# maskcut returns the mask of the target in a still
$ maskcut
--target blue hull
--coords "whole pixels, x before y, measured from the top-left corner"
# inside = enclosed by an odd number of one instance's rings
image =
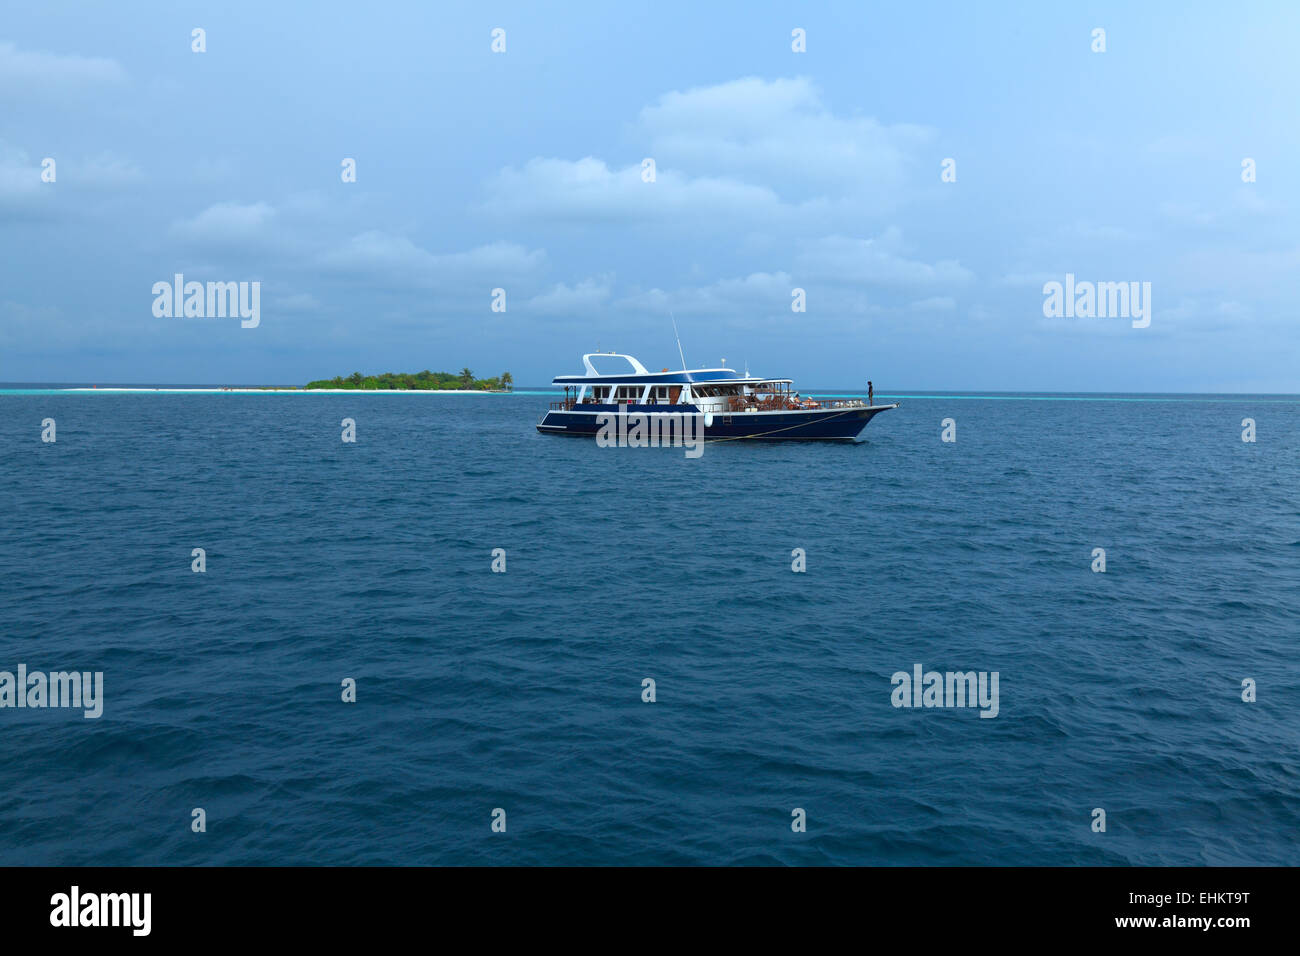
[[[839,409],[820,409],[759,413],[714,413],[705,421],[704,438],[709,441],[739,439],[775,441],[790,440],[854,440],[874,416],[897,405]],[[537,425],[538,432],[594,437],[602,429],[597,416],[664,413],[665,406],[591,406],[591,410],[551,411]],[[683,414],[697,414],[690,405],[673,409]]]

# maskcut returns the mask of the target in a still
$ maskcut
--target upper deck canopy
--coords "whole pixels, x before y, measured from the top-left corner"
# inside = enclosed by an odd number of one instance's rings
[[[648,384],[686,384],[696,382],[717,382],[722,381],[743,384],[786,382],[790,380],[774,380],[767,378],[743,376],[731,369],[721,368],[651,372],[632,356],[613,352],[584,354],[583,359],[587,374],[579,376],[557,376],[552,380],[555,385],[611,384],[627,383]],[[633,371],[618,374],[603,374],[597,371],[591,360],[594,356],[626,359]]]

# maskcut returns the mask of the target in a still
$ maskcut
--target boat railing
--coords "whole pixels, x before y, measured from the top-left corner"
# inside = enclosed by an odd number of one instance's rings
[[[632,399],[620,398],[613,400],[594,401],[589,399],[581,402],[572,399],[561,401],[555,401],[548,403],[551,411],[568,411],[580,406],[593,406],[606,407],[610,405],[621,406],[641,405],[646,404]],[[663,405],[668,403],[649,402],[650,405],[659,404]]]
[[[761,398],[745,396],[731,398],[728,403],[728,410],[734,412],[742,412],[752,409],[756,411],[800,410],[840,409],[866,407],[866,403],[859,399],[818,399],[809,397],[793,398],[789,396],[780,396]]]
[[[815,399],[816,403],[823,408],[850,408],[867,407],[867,403],[860,399]]]

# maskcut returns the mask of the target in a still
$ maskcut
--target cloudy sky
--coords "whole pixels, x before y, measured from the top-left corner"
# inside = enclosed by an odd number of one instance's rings
[[[579,354],[599,348],[633,352],[650,368],[679,365],[669,315],[675,315],[688,363],[796,377],[804,386],[930,389],[1300,392],[1300,61],[1298,4],[985,4],[367,3],[227,3],[8,4],[0,27],[0,381],[293,383],[360,370],[510,370],[521,385],[581,371]],[[188,280],[261,282],[261,323],[155,317],[152,285],[180,273]],[[1151,282],[1151,326],[1137,330],[1126,318],[1045,318],[1043,284],[1069,274],[1090,282]],[[343,159],[356,159],[356,183],[341,181]],[[193,28],[206,31],[206,53],[191,51]],[[806,52],[791,51],[794,29],[806,31]],[[505,312],[491,311],[494,288],[505,289]],[[1253,159],[1257,181],[1243,183],[1242,160]],[[806,312],[791,311],[795,288],[805,290]],[[944,159],[955,161],[956,182],[941,181]],[[495,28],[505,30],[505,53],[491,50]],[[44,159],[55,160],[55,182],[42,182]],[[1105,29],[1105,53],[1093,52],[1095,28]]]

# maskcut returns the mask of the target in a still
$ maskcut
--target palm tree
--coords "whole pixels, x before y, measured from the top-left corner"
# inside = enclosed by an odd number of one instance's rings
[[[507,371],[500,376],[500,383],[503,388],[507,390],[511,390],[513,385],[513,379],[511,373]]]
[[[467,389],[473,385],[474,379],[472,371],[467,367],[463,367],[460,374],[460,384]]]

